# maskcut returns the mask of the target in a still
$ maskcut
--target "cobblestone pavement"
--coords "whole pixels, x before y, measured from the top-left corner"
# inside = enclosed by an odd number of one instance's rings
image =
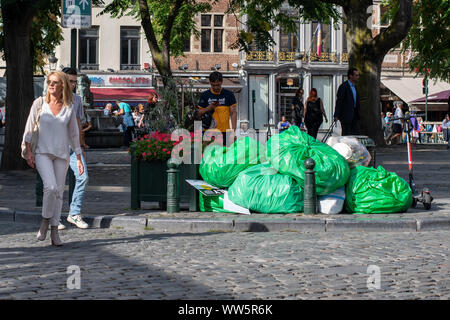
[[[149,231],[127,231],[119,229],[69,229],[62,232],[63,247],[58,248],[49,246],[49,239],[38,243],[35,238],[37,228],[29,225],[16,223],[10,224],[0,223],[0,299],[252,299],[450,299],[449,231],[402,233],[299,233],[295,232],[174,234]],[[380,275],[380,289],[368,289],[367,280],[375,275],[367,268],[372,265],[379,267]],[[76,284],[66,270],[73,265],[80,266],[80,289],[68,289],[67,284]]]

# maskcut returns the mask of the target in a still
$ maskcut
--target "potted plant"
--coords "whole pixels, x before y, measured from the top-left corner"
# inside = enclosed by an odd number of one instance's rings
[[[161,209],[164,209],[167,201],[167,161],[171,156],[173,148],[182,141],[171,141],[171,135],[167,133],[154,132],[139,139],[133,142],[129,150],[131,161],[131,210],[140,209],[140,201],[159,202]],[[195,189],[184,180],[189,179],[199,179],[198,164],[190,164],[182,163],[179,167],[180,202],[189,202],[189,211],[198,211],[198,195]],[[193,132],[190,136],[193,137]]]

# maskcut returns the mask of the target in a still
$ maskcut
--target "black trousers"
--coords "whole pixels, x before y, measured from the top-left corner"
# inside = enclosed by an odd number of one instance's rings
[[[129,147],[132,140],[132,134],[134,127],[126,127],[126,128],[123,133],[124,133],[124,145],[125,147]]]
[[[345,123],[341,122],[342,133],[341,134],[342,136],[355,135],[360,135],[360,131],[359,120],[353,119],[352,122],[348,123]]]
[[[305,118],[305,124],[307,128],[307,134],[316,139],[317,139],[318,131],[320,127],[323,122],[323,120],[321,121],[307,121]]]

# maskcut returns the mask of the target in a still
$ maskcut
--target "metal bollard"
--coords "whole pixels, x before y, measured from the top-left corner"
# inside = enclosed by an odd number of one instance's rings
[[[35,186],[36,200],[36,207],[42,207],[43,199],[43,183],[42,179],[39,174],[40,173],[36,173],[36,182]]]
[[[167,172],[167,212],[171,213],[180,212],[180,202],[179,179],[179,168],[180,162],[171,158],[167,162],[168,169]]]
[[[317,214],[317,201],[315,183],[315,171],[313,170],[315,166],[315,161],[311,158],[307,158],[304,163],[306,170],[305,169],[304,200],[304,214]]]

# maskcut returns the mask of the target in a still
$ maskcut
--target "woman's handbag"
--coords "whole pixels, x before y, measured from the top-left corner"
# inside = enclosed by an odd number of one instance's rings
[[[33,125],[32,134],[31,132],[30,146],[32,153],[35,154],[35,151],[37,146],[39,135],[39,122],[42,109],[43,101],[43,97],[40,97],[38,102],[37,109],[38,114],[36,119]],[[25,140],[23,139],[21,147],[21,155],[23,159],[26,159],[26,147]]]

